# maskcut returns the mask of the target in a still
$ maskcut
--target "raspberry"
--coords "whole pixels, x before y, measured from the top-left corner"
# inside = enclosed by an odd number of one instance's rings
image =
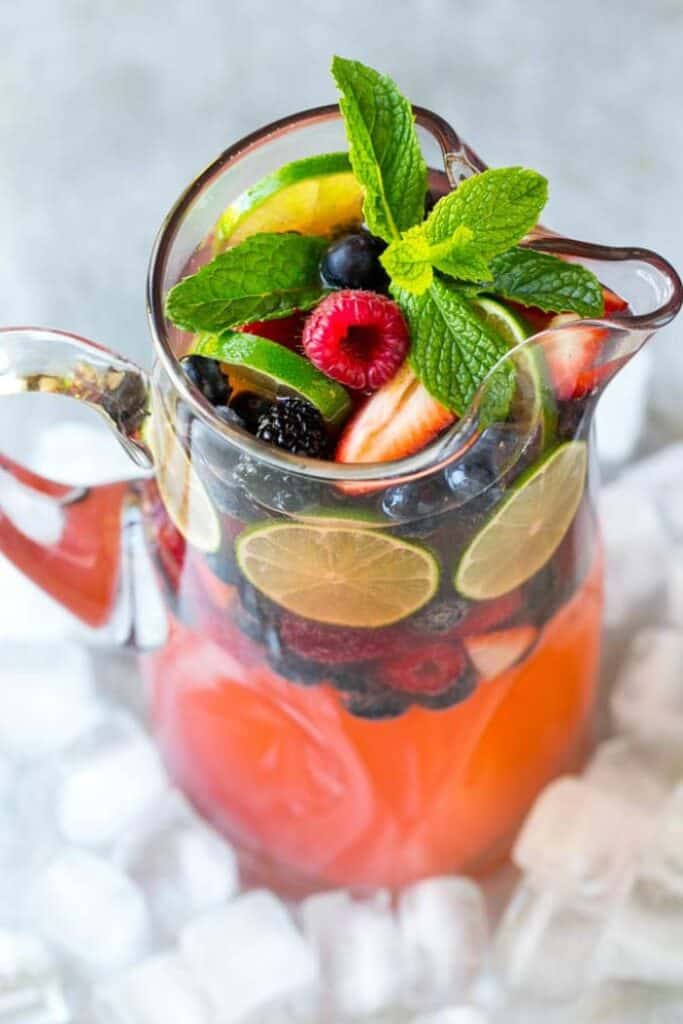
[[[408,328],[399,307],[387,297],[364,291],[343,290],[330,295],[319,304],[310,316],[304,330],[303,344],[306,355],[314,365],[328,376],[351,388],[361,390],[375,390],[392,378],[406,357],[410,341]]]
[[[399,655],[390,657],[381,663],[378,674],[381,681],[389,689],[403,693],[426,696],[435,696],[443,693],[455,685],[467,668],[467,659],[464,651],[458,642],[441,642],[426,645],[412,651],[406,651]]]
[[[395,650],[400,636],[400,631],[392,627],[372,629],[338,627],[286,614],[282,619],[280,633],[283,645],[305,658],[333,665],[338,665],[380,657]]]
[[[323,457],[328,444],[328,439],[324,421],[319,411],[307,401],[296,398],[282,398],[259,417],[256,432],[256,437],[267,443],[273,444],[295,454],[307,455],[311,457]]]

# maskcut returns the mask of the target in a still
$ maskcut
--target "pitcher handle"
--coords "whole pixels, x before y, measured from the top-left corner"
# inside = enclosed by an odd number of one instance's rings
[[[116,605],[123,563],[121,537],[125,511],[133,494],[130,482],[123,481],[83,488],[68,487],[32,472],[0,454],[0,552],[52,597],[92,628],[109,623]],[[139,467],[151,471],[154,460],[141,435],[149,404],[149,381],[146,373],[134,364],[85,339],[57,330],[30,327],[0,328],[0,397],[32,392],[56,394],[81,401],[95,409],[106,421],[133,462]],[[32,507],[29,498],[42,507],[43,530],[37,530],[25,506]],[[17,504],[17,492],[27,500]]]

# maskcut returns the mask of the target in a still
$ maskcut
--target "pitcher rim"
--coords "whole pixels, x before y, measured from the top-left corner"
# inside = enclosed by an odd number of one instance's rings
[[[336,103],[306,109],[273,121],[237,140],[206,166],[180,194],[161,224],[150,255],[147,279],[147,317],[156,357],[173,384],[174,389],[206,426],[229,443],[262,462],[284,471],[329,482],[403,482],[430,474],[462,456],[471,446],[476,436],[478,399],[496,367],[489,371],[465,413],[443,436],[419,452],[395,462],[341,464],[295,455],[260,442],[222,420],[207,400],[191,385],[170,343],[164,311],[163,279],[168,256],[186,214],[196,200],[219,177],[251,152],[295,129],[309,127],[340,119],[341,115]],[[591,319],[590,323],[610,328],[626,328],[633,332],[652,333],[672,320],[683,304],[683,285],[677,272],[667,260],[655,252],[642,247],[608,246],[570,239],[541,228],[527,245],[537,249],[605,261],[641,260],[654,268],[669,284],[669,294],[665,301],[649,313],[614,312],[609,318]],[[416,122],[434,138],[441,151],[447,176],[450,159],[463,159],[476,171],[486,170],[486,165],[441,116],[423,107],[413,106]],[[532,335],[502,357],[503,361],[535,340],[548,329]],[[447,441],[448,457],[438,457]]]

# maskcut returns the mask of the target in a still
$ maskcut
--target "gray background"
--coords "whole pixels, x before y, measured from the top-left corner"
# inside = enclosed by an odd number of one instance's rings
[[[678,0],[571,0],[410,0],[404,2],[281,0],[35,0],[31,3],[0,0],[0,141],[0,323],[44,323],[77,331],[149,364],[150,352],[144,317],[144,282],[148,252],[162,217],[190,177],[238,135],[292,110],[334,99],[328,68],[331,52],[361,58],[392,74],[412,100],[441,111],[492,164],[523,162],[549,175],[552,199],[546,220],[565,233],[611,243],[645,243],[683,264],[683,220],[680,197],[683,144],[683,4]]]

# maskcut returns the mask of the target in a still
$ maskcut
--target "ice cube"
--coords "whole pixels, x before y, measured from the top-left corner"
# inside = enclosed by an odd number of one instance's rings
[[[106,983],[96,990],[93,1002],[94,1014],[98,1023],[105,1024],[208,1024],[210,1018],[208,1005],[179,955],[174,953],[165,953],[146,960],[126,973]]]
[[[644,351],[621,370],[601,397],[596,416],[598,453],[602,461],[612,465],[622,462],[633,453],[643,431],[646,408],[646,398],[651,368],[651,352]]]
[[[404,998],[409,1006],[417,1008],[437,1007],[461,999],[481,965],[487,943],[487,924],[483,896],[478,886],[467,878],[429,878],[405,889],[399,900],[398,911],[403,948],[405,985]]]
[[[675,749],[683,745],[683,634],[678,630],[653,627],[639,631],[633,639],[611,695],[611,710],[616,729],[643,743],[659,747],[665,744]]]
[[[318,980],[318,965],[314,953],[296,928],[284,904],[268,891],[253,891],[238,898],[223,908],[209,912],[186,926],[181,936],[180,948],[185,961],[200,987],[209,999],[222,1024],[235,1024],[249,1014],[299,998],[306,1000],[315,988]]]
[[[636,808],[593,787],[584,780],[566,776],[549,785],[537,800],[525,822],[513,850],[513,858],[517,866],[542,883],[558,890],[607,901],[617,897],[626,884],[634,859],[647,837],[647,819]]]
[[[610,795],[636,806],[644,813],[651,814],[664,804],[672,788],[673,778],[668,765],[662,763],[661,759],[636,746],[631,740],[623,737],[615,737],[600,744],[588,765],[584,777],[591,785]],[[680,774],[683,778],[683,767]]]
[[[648,497],[648,492],[626,479],[617,481],[603,489],[599,504],[599,508],[606,555],[605,621],[608,626],[626,626],[632,624],[642,609],[650,607],[663,588],[665,568],[669,551],[669,543],[653,500]]]
[[[66,847],[39,873],[32,886],[30,897],[31,912],[37,927],[47,940],[55,944],[71,960],[86,972],[95,975],[109,973],[128,966],[147,951],[149,938],[148,917],[143,896],[135,884],[109,862],[91,853]]]
[[[581,994],[592,974],[594,955],[605,927],[602,914],[587,901],[566,896],[557,890],[538,888],[528,882],[523,882],[511,900],[494,940],[494,962],[503,982],[510,991],[551,1003],[568,1002]]]
[[[586,994],[578,1007],[574,1021],[578,1024],[680,1024],[683,1020],[683,989],[650,986],[632,982],[604,982]]]
[[[0,1020],[9,1024],[64,1024],[71,1019],[55,963],[47,948],[41,939],[24,932],[0,930]]]
[[[65,752],[61,765],[56,797],[56,816],[62,835],[71,843],[97,848],[111,843],[138,818],[149,811],[165,790],[167,782],[159,757],[151,741],[133,717],[122,711],[109,715],[85,734]]]
[[[413,1024],[487,1024],[489,1018],[481,1009],[471,1006],[459,1006],[447,1007],[432,1013],[422,1014],[414,1018]]]
[[[304,933],[318,953],[322,971],[329,1014],[353,1017],[376,1014],[396,1006],[400,1000],[403,982],[401,933],[384,891],[367,900],[353,900],[348,893],[339,891],[310,897],[302,904],[301,915]]]
[[[601,973],[608,978],[639,981],[652,984],[683,985],[683,891],[674,889],[659,878],[641,872],[633,881],[625,899],[615,912],[600,949],[599,966]]]
[[[230,845],[201,820],[177,791],[169,791],[157,806],[122,837],[114,851],[114,859],[138,884],[144,892],[156,924],[168,935],[174,935],[191,919],[223,902],[235,894],[238,884],[238,872],[235,854]]]
[[[27,645],[2,642],[0,646],[0,750],[17,759],[33,759],[51,755],[73,741],[100,716],[101,710],[97,700],[88,657],[83,650],[72,644]]]

